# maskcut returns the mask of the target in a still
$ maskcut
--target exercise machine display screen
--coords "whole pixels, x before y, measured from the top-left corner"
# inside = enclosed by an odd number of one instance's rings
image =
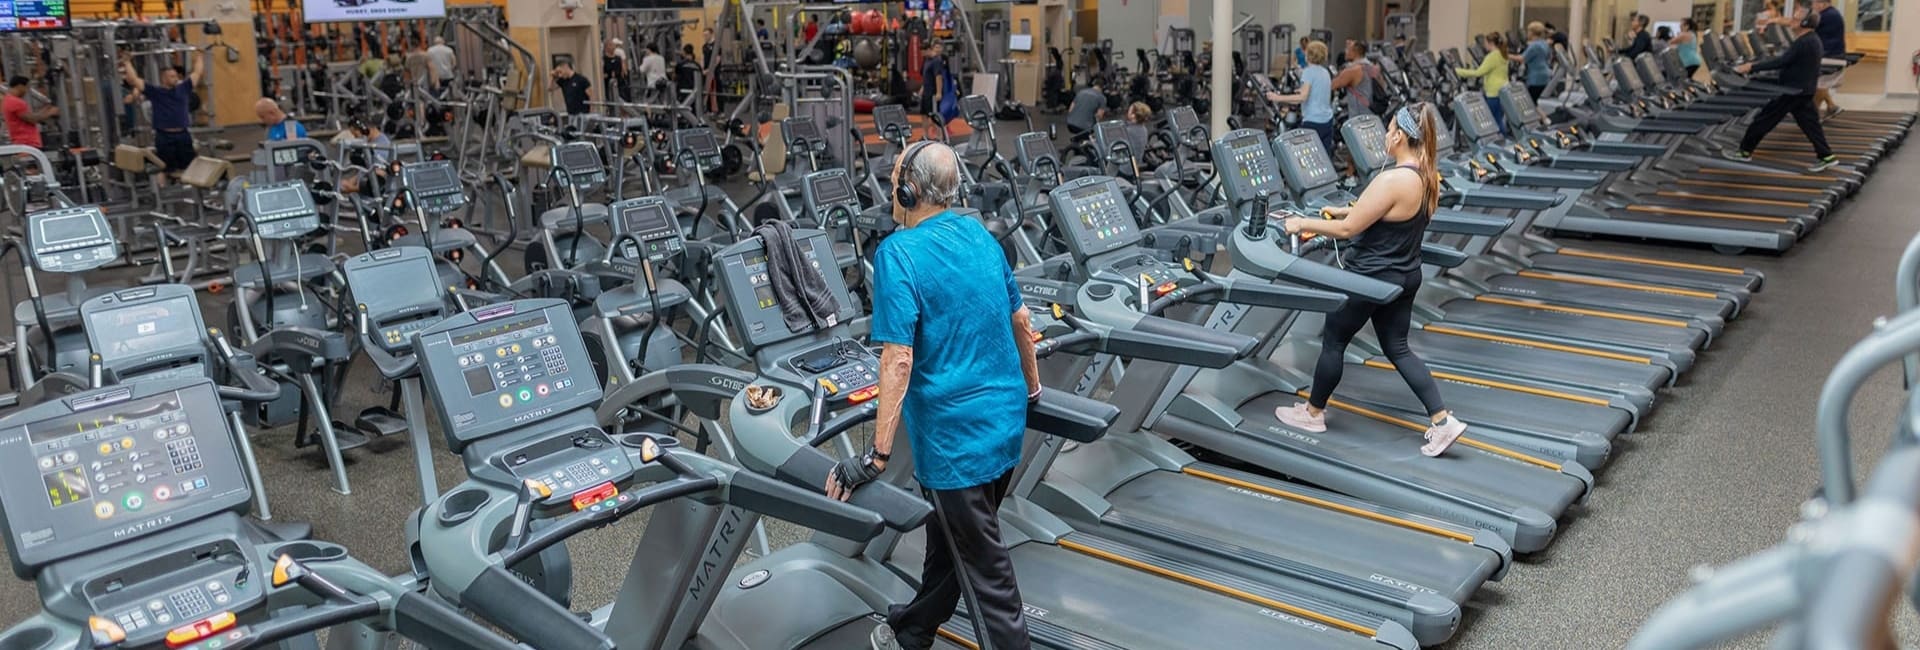
[[[307,159],[309,155],[317,153],[313,148],[304,146],[285,146],[272,148],[270,156],[271,164],[277,167],[286,167],[301,164]]]
[[[245,206],[257,233],[264,239],[286,239],[306,234],[320,227],[316,205],[304,181],[285,181],[248,187],[245,191]]]
[[[110,263],[119,256],[119,245],[102,210],[94,205],[37,212],[28,216],[28,252],[35,267],[45,272],[66,273],[88,271]]]
[[[170,359],[199,358],[205,356],[204,326],[193,290],[177,285],[129,289],[95,299],[82,306],[87,337],[92,351],[100,355],[103,367],[115,370],[122,382],[128,379],[126,372],[139,372],[139,378],[204,376],[204,369],[197,363],[147,373],[140,370]]]
[[[0,0],[0,32],[39,32],[65,30],[71,28],[69,0]]]
[[[1274,145],[1284,176],[1295,191],[1303,191],[1330,185],[1338,181],[1339,176],[1333,167],[1319,135],[1309,129],[1295,129],[1276,136]]]
[[[789,147],[801,151],[823,148],[825,144],[824,139],[813,118],[804,116],[786,118],[783,122],[783,130]]]
[[[1217,165],[1224,165],[1220,174],[1228,200],[1236,203],[1251,200],[1266,190],[1276,199],[1285,198],[1286,194],[1274,154],[1263,132],[1252,129],[1239,129],[1228,134],[1214,145],[1214,159]]]
[[[604,181],[605,171],[598,152],[591,143],[568,143],[556,147],[553,152],[553,163],[567,174],[572,185],[580,187]]]
[[[431,215],[442,215],[467,205],[467,196],[451,161],[425,161],[405,164],[401,168],[401,184],[412,192],[422,211]]]
[[[898,104],[875,105],[872,112],[875,123],[876,131],[885,139],[904,141],[909,138],[912,130],[905,107]]]
[[[594,404],[602,392],[569,307],[557,300],[526,300],[478,308],[434,324],[417,335],[416,352],[419,356],[430,403],[435,404],[450,447],[461,448],[465,443],[538,420],[549,415]]]
[[[663,198],[650,196],[624,200],[616,203],[609,208],[618,218],[618,222],[625,234],[629,234],[639,242],[640,249],[636,254],[656,263],[662,262],[682,251],[684,246],[679,228],[673,219],[670,207]],[[627,257],[634,257],[636,252],[629,249]]]
[[[342,271],[356,304],[365,306],[369,324],[369,336],[388,352],[411,350],[413,334],[436,321],[445,308],[445,295],[438,281],[431,255],[426,249],[414,245],[376,250],[353,257],[342,265]]]
[[[1640,78],[1635,65],[1631,60],[1616,61],[1614,74],[1616,82],[1620,84],[1628,93],[1637,94],[1644,89],[1645,85]]]
[[[769,273],[768,258],[760,238],[754,237],[723,250],[717,265],[721,272],[728,308],[737,328],[744,334],[750,347],[757,348],[814,332],[814,327],[804,326],[798,330],[789,328],[777,301]],[[823,231],[812,230],[795,230],[794,239],[804,261],[820,274],[834,299],[838,310],[833,319],[834,323],[846,322],[858,315],[858,308],[850,298],[842,274],[838,272],[830,241]]]
[[[1499,128],[1484,97],[1480,92],[1462,92],[1456,102],[1456,112],[1459,116],[1465,133],[1471,140],[1479,140],[1499,135]]]
[[[1385,140],[1385,129],[1380,119],[1372,115],[1359,115],[1348,119],[1342,127],[1343,133],[1347,140],[1348,150],[1353,157],[1357,166],[1365,173],[1376,172],[1394,164],[1393,159],[1388,155]]]
[[[1132,160],[1137,161],[1145,146],[1144,142],[1134,142],[1123,122],[1116,120],[1108,120],[1097,124],[1094,131],[1096,146],[1100,147],[1100,153],[1104,158],[1121,162]],[[1124,152],[1120,151],[1119,145],[1124,144]],[[1128,172],[1134,171],[1128,168]]]
[[[1116,180],[1109,177],[1087,177],[1071,181],[1049,192],[1056,213],[1067,226],[1069,245],[1078,260],[1139,243],[1141,236],[1131,210]]]
[[[149,382],[97,390],[38,405],[0,422],[0,503],[16,572],[158,531],[205,515],[242,506],[250,496],[212,383],[204,380],[195,383]]]
[[[710,171],[718,169],[723,163],[721,152],[712,130],[705,128],[688,128],[675,130],[672,137],[674,145],[673,157],[677,162],[684,154],[693,156],[701,170]]]
[[[1580,72],[1580,78],[1584,91],[1595,101],[1609,97],[1613,94],[1603,71],[1595,68],[1582,68]]]
[[[985,95],[967,95],[960,98],[956,104],[961,116],[965,119],[976,129],[983,129],[990,125],[994,117],[992,105]]]
[[[1168,115],[1168,124],[1177,136],[1185,138],[1191,130],[1201,125],[1194,110],[1188,106],[1180,106],[1171,110]]]

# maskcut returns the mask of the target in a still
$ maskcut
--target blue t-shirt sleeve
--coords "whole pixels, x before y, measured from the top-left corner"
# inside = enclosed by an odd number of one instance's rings
[[[309,136],[307,130],[302,123],[292,120],[287,121],[292,124],[293,138],[305,138]]]
[[[1010,304],[1009,313],[1017,312],[1024,306],[1023,297],[1011,268],[1009,267],[1004,267],[1004,273],[1006,277],[1007,290],[1009,295]]]
[[[875,284],[873,314],[871,321],[870,339],[874,342],[912,346],[920,315],[917,296],[913,283],[910,263],[896,247],[882,244],[875,257]]]

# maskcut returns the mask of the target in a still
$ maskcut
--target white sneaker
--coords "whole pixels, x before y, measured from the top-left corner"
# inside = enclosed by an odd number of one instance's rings
[[[1430,457],[1437,457],[1443,454],[1465,431],[1467,426],[1450,414],[1440,422],[1431,426],[1425,433],[1426,444],[1421,447],[1421,454]]]
[[[901,650],[902,646],[898,643],[893,628],[883,623],[876,626],[870,633],[870,647],[874,650]]]
[[[1326,431],[1324,410],[1319,414],[1312,413],[1305,401],[1288,407],[1275,408],[1275,415],[1281,422],[1291,427],[1314,433],[1321,433]]]

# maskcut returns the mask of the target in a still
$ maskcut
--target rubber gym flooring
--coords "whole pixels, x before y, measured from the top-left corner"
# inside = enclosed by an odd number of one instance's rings
[[[1915,191],[1902,180],[1920,177],[1920,149],[1905,146],[1883,163],[1865,188],[1812,236],[1784,255],[1728,258],[1703,250],[1614,242],[1582,243],[1601,249],[1712,264],[1741,264],[1764,270],[1769,280],[1750,308],[1705,355],[1680,386],[1665,392],[1655,413],[1637,432],[1623,437],[1589,504],[1565,525],[1552,548],[1523,560],[1502,582],[1490,583],[1469,605],[1463,629],[1448,648],[1614,648],[1622,646],[1653,609],[1686,588],[1691,566],[1724,563],[1780,541],[1818,480],[1810,425],[1816,395],[1833,362],[1893,306],[1892,270],[1904,245],[1920,228],[1920,214],[1911,209]],[[317,451],[294,450],[287,431],[254,431],[276,519],[311,522],[316,537],[344,544],[359,558],[387,572],[404,571],[403,522],[418,501],[405,441],[391,438],[348,453],[353,495],[336,495]],[[600,606],[613,597],[645,522],[642,516],[574,539],[576,609]],[[1903,395],[1893,372],[1883,372],[1855,401],[1856,459],[1865,464],[1879,457]],[[16,623],[38,609],[31,583],[0,579],[0,626]],[[370,394],[374,374],[367,363],[358,364],[337,417],[348,417],[361,406],[386,402],[386,396]],[[1901,645],[1920,645],[1920,627],[1909,609],[1898,606]],[[456,458],[437,455],[442,490],[462,479]],[[776,546],[802,539],[806,532],[776,522],[769,531]],[[1766,639],[1754,636],[1733,647],[1763,648]],[[225,312],[206,299],[209,319]]]

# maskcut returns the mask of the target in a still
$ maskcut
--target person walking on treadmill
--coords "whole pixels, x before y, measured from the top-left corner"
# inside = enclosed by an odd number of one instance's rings
[[[1770,99],[1749,124],[1738,149],[1725,151],[1725,157],[1737,161],[1749,161],[1762,139],[1790,114],[1815,149],[1817,162],[1807,170],[1811,173],[1825,172],[1839,162],[1828,144],[1814,98],[1821,71],[1823,47],[1815,32],[1820,16],[1801,6],[1795,10],[1793,26],[1794,38],[1787,50],[1772,58],[1755,63],[1742,63],[1734,68],[1739,74],[1768,70],[1780,70],[1776,84],[1793,90]]]
[[[892,606],[871,637],[875,648],[929,649],[965,592],[973,595],[969,604],[995,650],[1025,650],[1031,645],[1011,559],[1001,539],[997,514],[1020,460],[1027,408],[1041,393],[1029,313],[998,244],[977,221],[949,210],[959,195],[959,158],[944,144],[922,141],[899,155],[892,177],[893,219],[904,228],[886,237],[875,252],[871,342],[882,345],[874,445],[866,454],[843,460],[826,479],[825,494],[844,501],[858,485],[874,480],[885,468],[897,432],[904,427],[910,441],[915,475],[935,509],[927,525],[927,549],[920,586],[910,603]]]
[[[1439,388],[1424,362],[1412,352],[1408,340],[1415,297],[1422,281],[1420,245],[1437,204],[1440,182],[1434,169],[1437,111],[1425,102],[1397,110],[1387,132],[1387,148],[1398,164],[1375,176],[1353,206],[1322,209],[1328,219],[1286,218],[1282,223],[1286,233],[1351,239],[1345,268],[1403,288],[1397,299],[1382,305],[1354,299],[1326,317],[1308,401],[1275,409],[1276,418],[1289,426],[1309,432],[1326,432],[1326,406],[1344,371],[1346,348],[1361,326],[1370,321],[1387,357],[1422,403],[1431,418],[1421,453],[1432,458],[1443,454],[1467,428],[1444,405]]]

